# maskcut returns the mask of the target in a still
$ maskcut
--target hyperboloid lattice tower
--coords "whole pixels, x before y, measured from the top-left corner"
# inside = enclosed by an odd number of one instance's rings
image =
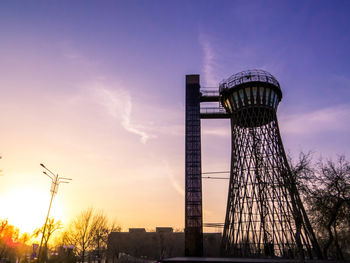
[[[221,103],[231,116],[232,151],[231,157],[230,180],[226,215],[222,243],[222,250],[225,256],[271,256],[294,257],[307,254],[311,257],[315,255],[321,257],[320,250],[306,214],[297,189],[295,179],[290,171],[280,134],[276,115],[277,107],[283,96],[278,82],[270,73],[260,70],[251,70],[238,73],[223,81],[219,86]]]

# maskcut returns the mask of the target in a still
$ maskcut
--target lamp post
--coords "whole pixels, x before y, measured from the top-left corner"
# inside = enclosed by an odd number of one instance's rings
[[[57,194],[59,184],[62,183],[69,183],[70,180],[72,180],[71,178],[59,177],[58,174],[56,175],[51,171],[43,164],[41,162],[40,166],[42,166],[46,171],[43,171],[43,173],[49,177],[52,181],[50,192],[51,192],[51,197],[48,211],[45,223],[39,248],[38,257],[38,262],[40,262],[39,260],[40,258],[42,245],[46,229],[47,223],[49,216],[53,199],[54,195]],[[47,171],[49,172],[49,174],[46,172]]]

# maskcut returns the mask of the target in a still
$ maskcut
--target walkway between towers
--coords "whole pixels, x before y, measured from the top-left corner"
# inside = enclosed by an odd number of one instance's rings
[[[209,87],[211,88],[202,87],[200,90],[200,101],[201,103],[208,102],[217,102],[217,106],[207,107],[200,107],[200,118],[203,119],[230,119],[230,116],[226,111],[221,105],[220,102],[219,87],[215,88]]]

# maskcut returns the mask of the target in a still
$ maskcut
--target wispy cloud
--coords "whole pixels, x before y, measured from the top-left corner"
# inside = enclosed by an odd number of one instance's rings
[[[184,189],[176,179],[175,176],[173,169],[170,166],[167,161],[163,160],[162,161],[162,172],[166,174],[168,177],[172,186],[176,192],[182,196],[185,196],[185,191]]]
[[[63,57],[78,64],[80,68],[90,69],[87,71],[92,74],[91,81],[83,84],[82,93],[72,99],[78,99],[87,98],[103,107],[109,115],[115,119],[120,121],[121,126],[127,131],[140,136],[140,140],[144,145],[150,138],[154,138],[155,136],[149,134],[144,126],[135,124],[131,119],[133,104],[132,98],[127,89],[123,88],[123,86],[117,82],[111,82],[104,74],[98,73],[96,66],[98,63],[87,58],[68,41],[63,41],[61,44],[61,51]]]
[[[97,81],[92,87],[95,97],[98,103],[105,108],[109,115],[116,119],[120,120],[122,127],[126,130],[141,137],[141,142],[145,144],[149,138],[153,137],[146,132],[143,127],[139,125],[135,125],[131,120],[132,108],[132,100],[130,95],[128,91],[122,88],[118,87],[113,87],[103,84]]]
[[[167,174],[172,186],[177,193],[179,194],[183,197],[185,197],[185,191],[184,186],[181,186],[180,183],[176,180],[174,172],[170,166],[169,165],[167,161],[164,160],[162,161],[163,165],[162,171],[166,174]],[[203,212],[205,216],[209,216],[213,214],[214,213],[210,210],[209,210],[204,207],[203,208]]]
[[[221,137],[228,138],[230,138],[230,129],[226,127],[218,127],[216,128],[208,128],[202,129],[202,133],[205,135],[209,135]]]
[[[316,134],[325,132],[344,131],[350,131],[350,124],[348,121],[350,114],[350,105],[337,105],[337,106],[320,109],[314,111],[303,114],[296,114],[284,116],[280,117],[281,128],[283,129],[283,133],[298,134]]]
[[[214,51],[208,38],[208,37],[203,34],[199,34],[199,42],[203,52],[203,65],[204,81],[206,86],[214,87],[218,85],[218,78],[217,78],[215,73],[216,63],[216,59]]]

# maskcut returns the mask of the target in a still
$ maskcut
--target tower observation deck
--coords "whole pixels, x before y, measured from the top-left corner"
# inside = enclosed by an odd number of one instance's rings
[[[306,254],[311,258],[315,257],[322,258],[321,251],[302,203],[296,184],[295,179],[291,172],[284,149],[281,138],[276,114],[278,105],[282,98],[282,93],[279,82],[268,72],[261,70],[246,70],[233,75],[227,79],[222,81],[216,90],[207,91],[198,89],[197,123],[195,130],[199,132],[197,142],[199,151],[196,153],[200,172],[200,119],[228,118],[231,122],[231,156],[230,175],[226,213],[222,241],[222,256],[237,257],[267,257],[304,258]],[[194,134],[189,127],[186,120],[186,206],[188,201],[188,194],[191,190],[187,183],[189,178],[187,168],[190,155],[187,148],[188,134]],[[200,108],[199,103],[204,102],[216,102],[220,105],[212,108]],[[200,213],[201,223],[199,232],[202,231],[202,204],[200,200]],[[189,211],[186,207],[186,223]],[[201,198],[201,190],[196,196]],[[201,185],[200,176],[197,183]],[[186,241],[191,240],[185,235]],[[186,104],[186,118],[188,109]],[[191,256],[191,252],[186,255]]]

